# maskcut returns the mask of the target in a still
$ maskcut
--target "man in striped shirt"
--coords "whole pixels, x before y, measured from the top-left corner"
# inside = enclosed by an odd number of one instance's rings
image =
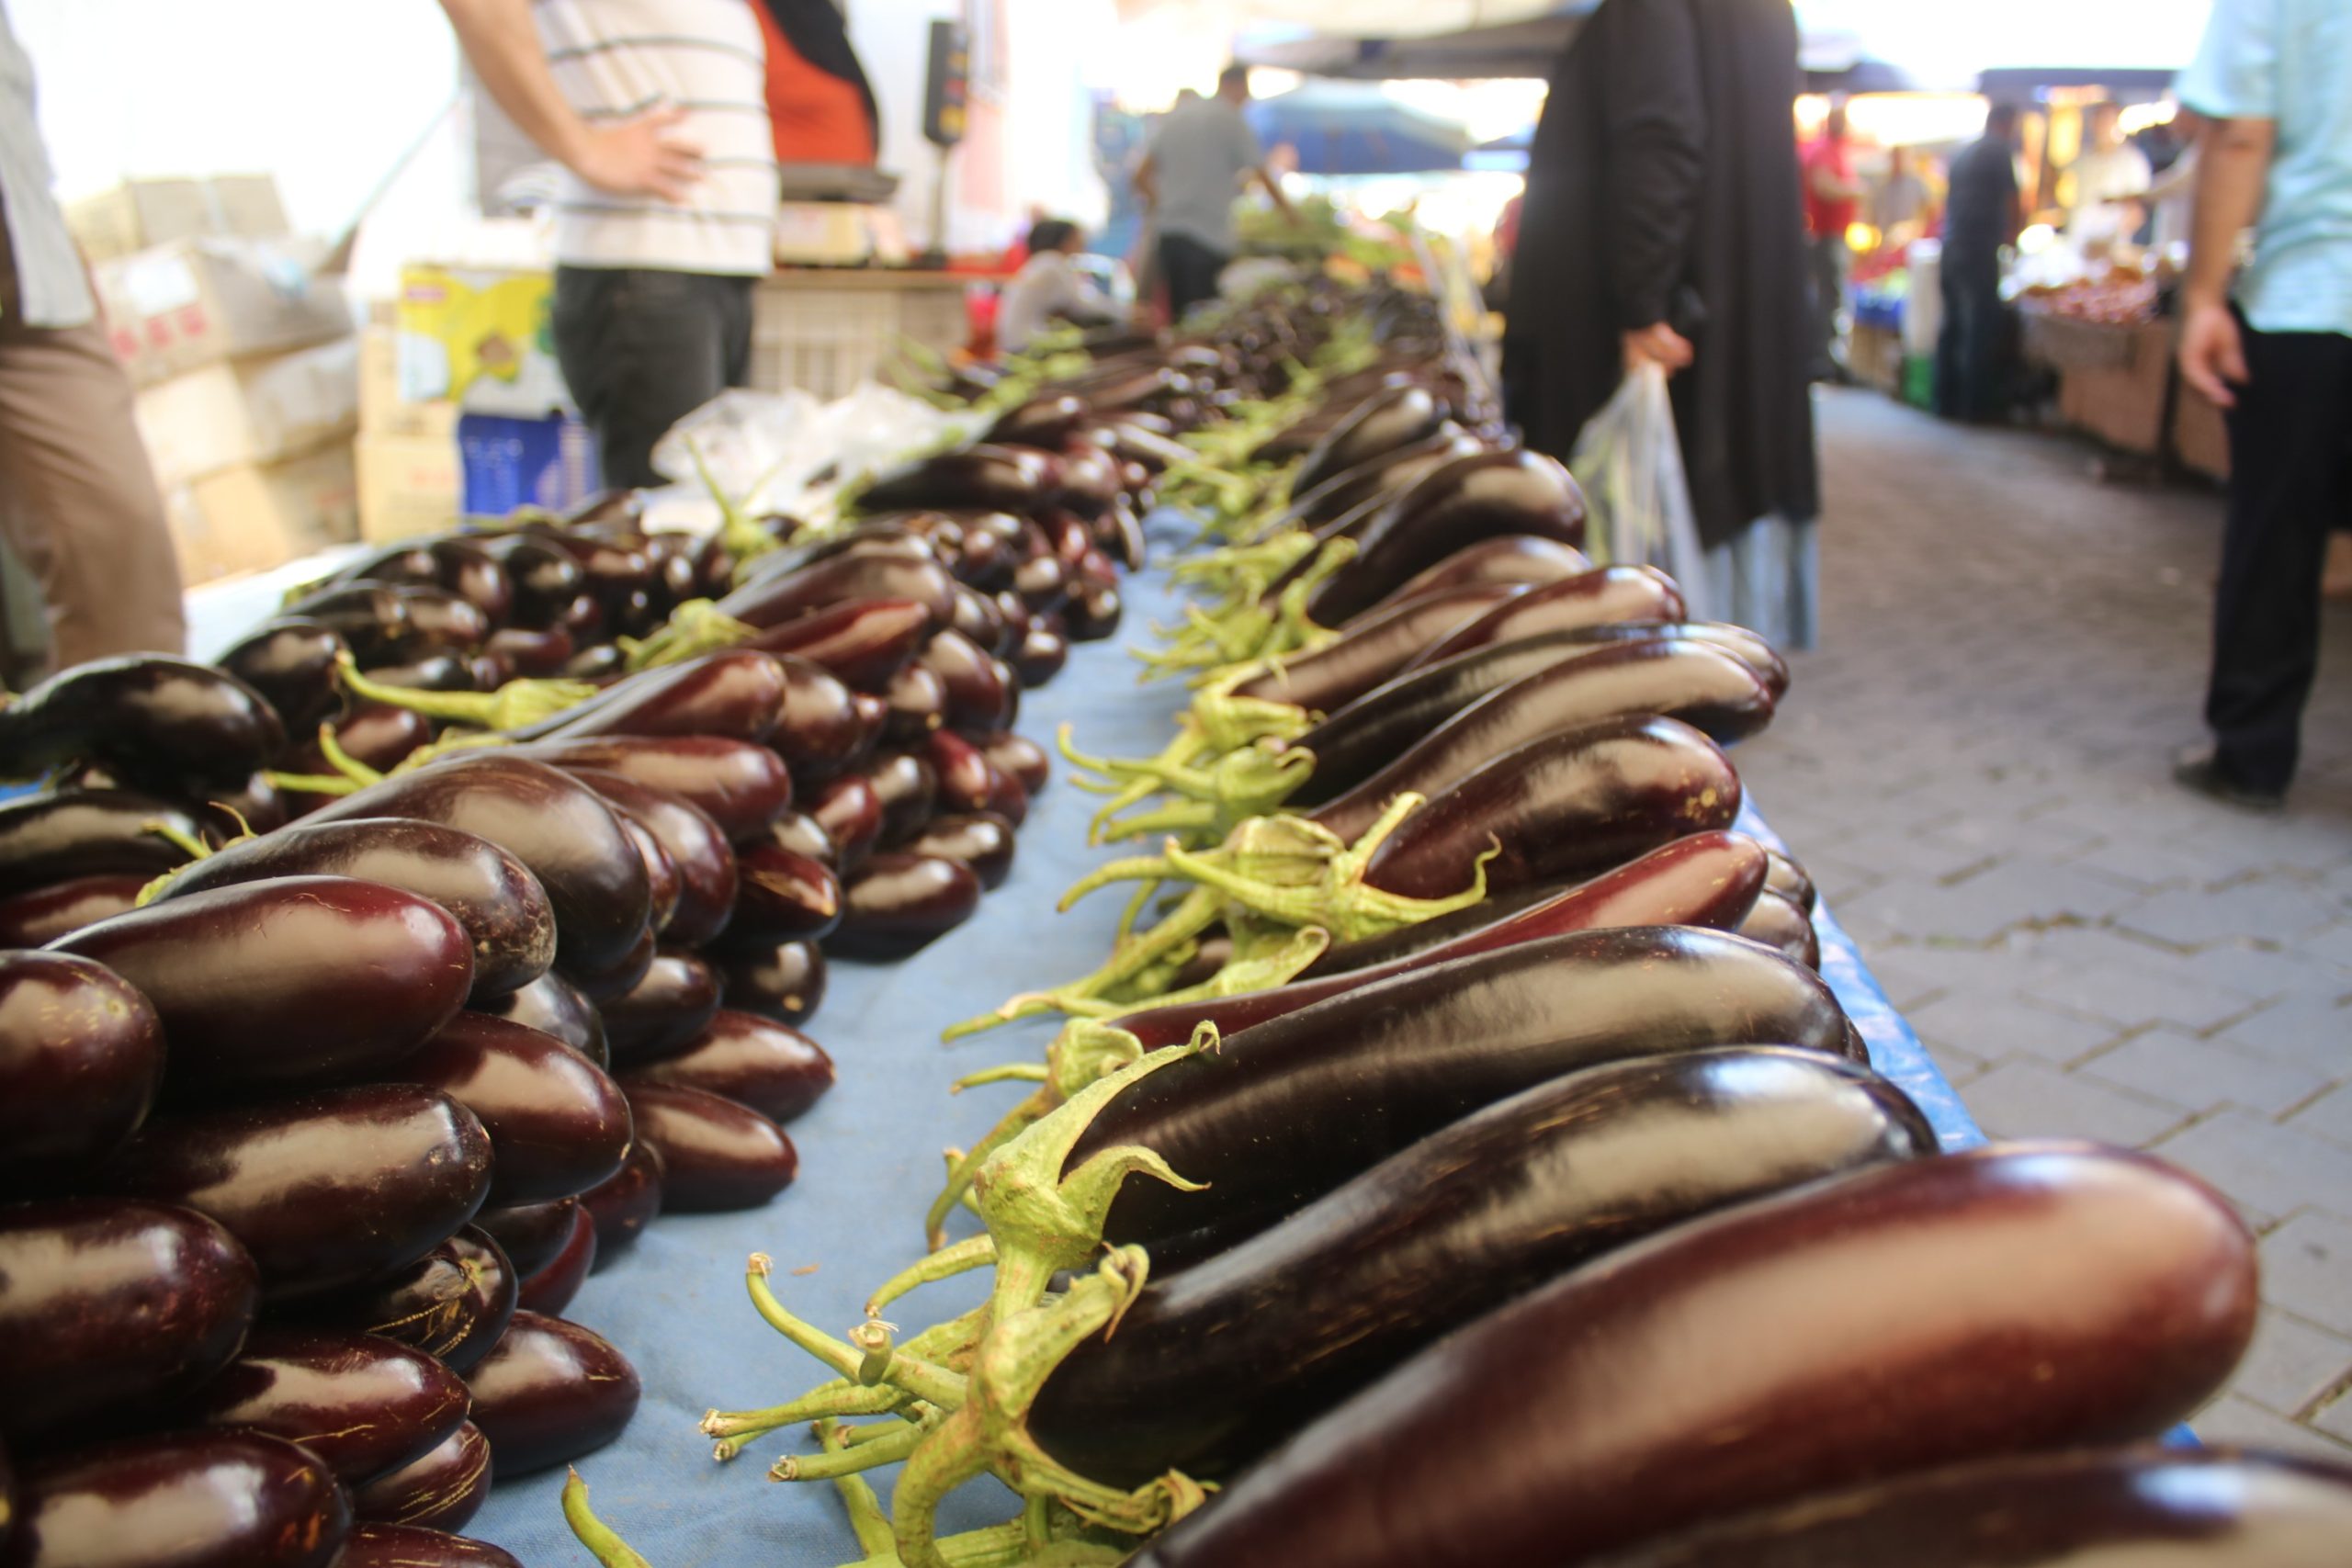
[[[778,191],[759,0],[441,0],[462,46],[492,96],[526,135],[567,170],[557,209],[554,333],[557,355],[572,396],[599,441],[605,483],[617,487],[659,484],[650,448],[675,420],[747,378],[752,287],[771,267]]]

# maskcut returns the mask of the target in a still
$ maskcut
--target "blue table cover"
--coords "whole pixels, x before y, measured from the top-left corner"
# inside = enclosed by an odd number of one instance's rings
[[[813,1450],[805,1430],[773,1434],[728,1464],[716,1463],[696,1425],[707,1408],[759,1408],[795,1397],[831,1375],[756,1317],[743,1292],[745,1257],[759,1250],[775,1258],[774,1289],[789,1310],[836,1336],[858,1324],[869,1291],[921,1254],[922,1216],[943,1179],[942,1149],[974,1142],[1023,1090],[1013,1084],[948,1096],[950,1079],[997,1062],[1038,1058],[1053,1027],[1038,1020],[943,1046],[941,1028],[1023,991],[1078,977],[1107,954],[1125,892],[1112,887],[1060,916],[1053,908],[1065,887],[1114,852],[1083,842],[1095,798],[1072,789],[1057,771],[1021,832],[1015,872],[972,921],[909,960],[888,965],[834,964],[826,998],[809,1030],[836,1058],[839,1084],[790,1130],[802,1157],[799,1180],[763,1210],[730,1214],[662,1216],[628,1252],[590,1279],[565,1314],[610,1337],[631,1358],[644,1381],[643,1404],[622,1439],[579,1462],[597,1512],[659,1568],[830,1568],[860,1557],[831,1483],[769,1482],[763,1472],[782,1452]],[[1125,647],[1179,616],[1178,601],[1156,571],[1126,585],[1127,617],[1118,639],[1078,648],[1057,680],[1024,696],[1019,728],[1045,742],[1068,720],[1082,750],[1117,756],[1150,755],[1164,747],[1186,694],[1174,682],[1139,687]],[[1818,913],[1824,973],[1870,1045],[1873,1064],[1915,1097],[1950,1148],[1982,1141],[1957,1096],[1869,974],[1853,944],[1825,909]],[[502,1545],[532,1568],[591,1562],[560,1519],[561,1470],[502,1483],[467,1532]],[[915,1292],[890,1313],[905,1335],[977,1305],[985,1290],[975,1275]],[[952,1498],[941,1519],[947,1531],[1000,1522],[1015,1512],[1010,1493],[985,1478]],[[1741,827],[1769,837],[1752,810]],[[888,1498],[888,1471],[872,1476]]]

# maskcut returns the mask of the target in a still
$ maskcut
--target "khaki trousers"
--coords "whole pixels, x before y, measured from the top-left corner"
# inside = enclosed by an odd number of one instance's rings
[[[0,529],[42,585],[48,614],[53,670],[109,654],[141,651],[182,652],[185,632],[181,578],[149,457],[132,417],[132,387],[97,322],[64,329],[32,328],[20,322],[14,260],[0,231],[0,488],[8,492],[0,509]]]

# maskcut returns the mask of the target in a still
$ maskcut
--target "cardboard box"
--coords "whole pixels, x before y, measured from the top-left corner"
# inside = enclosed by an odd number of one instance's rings
[[[186,581],[192,584],[235,573],[264,570],[357,536],[357,501],[352,447],[338,444],[270,464],[243,464],[208,475],[165,491],[166,510]]]
[[[345,338],[283,355],[210,366],[142,389],[135,400],[134,412],[160,484],[168,488],[238,464],[266,464],[349,435],[357,427],[359,399],[359,340]]]
[[[356,446],[359,536],[371,543],[390,543],[449,529],[458,518],[462,491],[460,455],[455,435],[400,435],[364,431]]]
[[[454,445],[459,410],[455,403],[409,400],[402,393],[400,376],[400,334],[395,327],[370,323],[359,334],[358,412],[360,429],[367,434],[390,436],[441,439]]]
[[[314,242],[207,238],[180,241],[104,264],[94,270],[113,346],[135,382],[145,385],[221,361],[276,353],[350,335],[354,321],[339,279],[312,275],[322,252]]]
[[[218,235],[264,238],[287,234],[289,226],[273,178],[267,173],[193,178],[129,180],[103,193],[69,204],[64,212],[69,230],[91,263],[107,261],[182,239]]]
[[[417,265],[403,269],[399,310],[399,372],[401,395],[411,401],[447,401],[469,412],[535,420],[573,407],[554,355],[551,322],[553,279],[549,272]]]

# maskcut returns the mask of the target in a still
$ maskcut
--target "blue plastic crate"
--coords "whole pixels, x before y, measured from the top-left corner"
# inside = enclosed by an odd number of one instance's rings
[[[462,469],[462,510],[467,516],[503,517],[526,506],[565,511],[597,493],[601,484],[594,442],[586,427],[573,415],[534,419],[467,413],[458,421],[458,436]]]

